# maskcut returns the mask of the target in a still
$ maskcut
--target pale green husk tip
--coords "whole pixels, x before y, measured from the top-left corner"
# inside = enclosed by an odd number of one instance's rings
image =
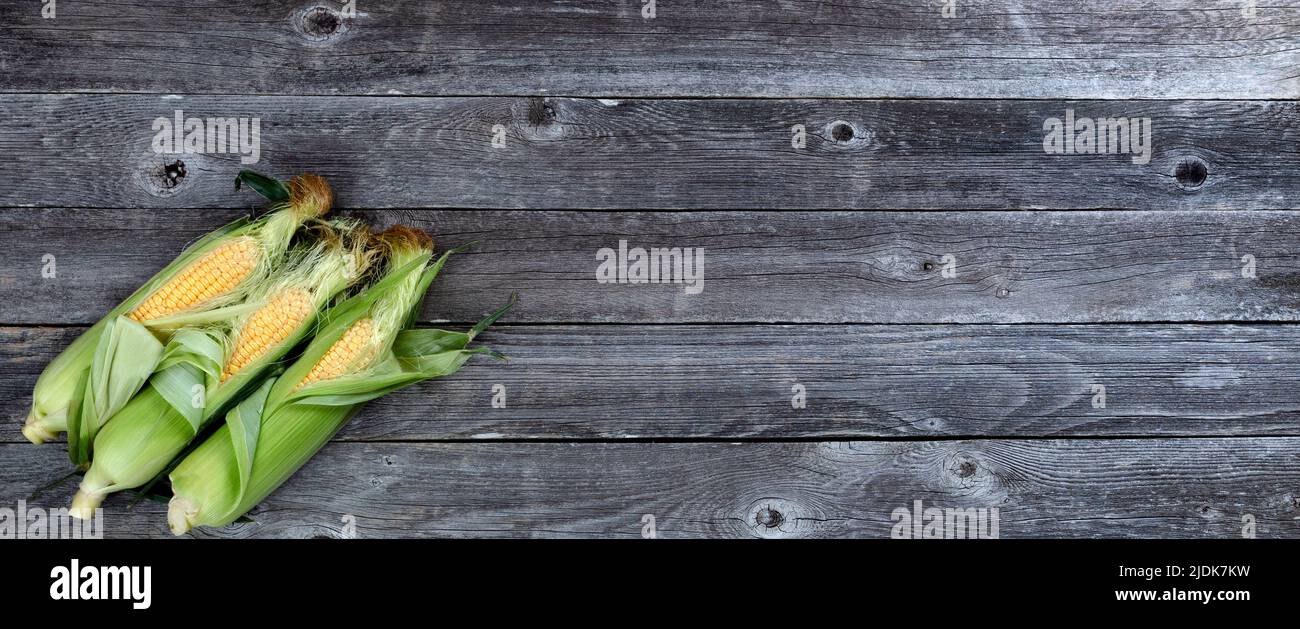
[[[39,445],[56,438],[61,430],[57,432],[49,426],[50,422],[44,421],[41,419],[30,415],[22,429],[22,433],[31,443]]]
[[[192,529],[198,516],[198,505],[189,499],[178,495],[169,500],[168,511],[168,524],[172,534],[178,536],[183,535]]]
[[[69,509],[69,515],[75,518],[83,520],[93,520],[95,512],[99,507],[107,495],[106,493],[91,491],[84,489],[80,489],[74,496],[71,507]]]

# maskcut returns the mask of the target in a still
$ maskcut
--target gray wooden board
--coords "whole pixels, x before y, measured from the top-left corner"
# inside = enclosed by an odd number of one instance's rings
[[[945,19],[942,2],[882,3],[857,0],[658,2],[652,20],[643,15],[644,0],[490,1],[429,3],[411,0],[358,5],[354,18],[315,2],[232,4],[208,0],[181,3],[153,1],[128,3],[70,2],[58,5],[56,19],[43,19],[39,3],[9,8],[0,35],[1,90],[27,92],[74,91],[293,94],[555,94],[589,96],[1173,98],[1294,98],[1299,94],[1300,36],[1294,27],[1300,8],[1294,0],[1260,2],[1252,14],[1242,2],[1112,0],[1090,4],[1071,0],[958,2],[956,16]]]
[[[54,20],[41,17],[42,4],[7,8],[0,23],[0,290],[0,505],[66,506],[71,484],[31,493],[68,472],[62,445],[27,446],[18,432],[36,375],[75,336],[194,239],[257,203],[230,185],[242,162],[236,153],[157,154],[152,147],[156,117],[259,118],[259,170],[281,177],[315,171],[336,185],[340,209],[382,226],[403,221],[433,232],[443,246],[481,241],[454,261],[427,301],[422,318],[461,328],[519,290],[522,303],[481,341],[512,356],[507,364],[477,358],[460,373],[376,400],[244,524],[198,537],[339,537],[351,515],[359,537],[640,536],[649,513],[660,537],[887,537],[896,507],[999,508],[1001,537],[1238,537],[1247,516],[1263,538],[1300,536],[1300,406],[1292,386],[1300,376],[1296,145],[1300,140],[1300,1],[1211,5],[1189,2],[961,2],[950,20],[939,2],[883,5],[865,1],[661,2],[646,20],[641,0],[363,4],[352,18],[316,3],[59,3]],[[688,295],[682,285],[598,285],[598,249],[628,247],[704,247],[705,291]],[[1047,155],[1043,122],[1069,110],[1078,117],[1151,119],[1153,148],[1149,164],[1125,154]],[[162,505],[108,502],[109,536],[167,536]],[[505,386],[506,408],[492,408],[493,385]],[[806,408],[791,407],[797,384],[806,390]]]
[[[231,207],[240,204],[229,183],[244,164],[232,145],[205,147],[210,153],[156,153],[154,120],[158,118],[259,118],[260,136],[257,169],[283,177],[314,171],[335,183],[343,208],[691,209],[1232,209],[1293,208],[1300,179],[1295,147],[1300,140],[1298,105],[1291,101],[1198,101],[632,100],[537,98],[440,98],[81,95],[15,95],[0,100],[0,144],[7,152],[0,164],[0,206],[128,208]],[[1135,164],[1132,154],[1055,155],[1044,152],[1044,121],[1065,118],[1068,108],[1079,118],[1151,119],[1151,162]],[[793,148],[794,125],[804,125],[804,147]],[[505,145],[493,147],[495,127]]]
[[[693,212],[389,211],[348,212],[380,228],[400,221],[430,231],[444,248],[477,241],[471,251],[454,256],[426,302],[425,320],[474,321],[518,290],[522,299],[505,321],[515,323],[668,323],[672,322],[953,323],[1195,321],[1295,321],[1300,314],[1300,213],[1216,211],[1030,212]],[[186,243],[243,213],[230,210],[101,211],[0,209],[0,324],[91,324],[173,258]],[[686,284],[604,284],[596,282],[599,249],[617,250],[622,239],[631,247],[704,248],[704,290],[688,295]],[[228,202],[253,203],[252,194],[227,192]],[[946,277],[945,255],[952,255],[954,277]],[[1255,277],[1242,277],[1253,260]]]
[[[1300,440],[1293,438],[882,442],[729,443],[329,444],[292,479],[249,514],[254,521],[197,533],[202,537],[342,537],[354,526],[356,537],[639,537],[652,515],[657,537],[890,537],[895,509],[921,507],[997,510],[1000,537],[1135,537],[1240,538],[1248,515],[1261,538],[1300,536]],[[59,448],[3,444],[0,449],[0,503],[8,507],[68,473],[68,466]],[[109,498],[102,523],[108,537],[168,536],[163,503],[141,502],[128,512],[129,495]],[[75,488],[75,480],[49,489],[30,500],[29,508],[65,508]]]
[[[373,403],[338,435],[341,440],[662,439],[918,438],[1155,435],[1300,435],[1300,403],[1294,388],[1300,373],[1300,328],[1291,325],[775,326],[613,325],[605,326],[501,326],[482,335],[479,341],[511,357],[505,364],[480,356],[454,376],[412,386]],[[5,417],[0,441],[17,442],[36,374],[81,328],[0,328],[0,416]],[[493,408],[494,385],[504,386],[504,408]]]

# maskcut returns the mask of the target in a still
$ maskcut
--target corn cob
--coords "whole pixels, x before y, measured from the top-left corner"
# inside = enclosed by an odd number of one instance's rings
[[[377,355],[376,340],[376,328],[374,320],[370,318],[364,318],[351,325],[340,339],[330,346],[326,353],[297,386],[301,387],[342,376],[368,363]]]
[[[249,288],[271,271],[287,249],[290,239],[302,223],[328,211],[333,195],[323,179],[306,174],[291,181],[282,208],[253,221],[237,221],[201,239],[72,343],[41,374],[34,389],[32,407],[22,432],[33,443],[43,443],[68,429],[70,419],[79,426],[78,434],[69,437],[70,455],[76,465],[84,465],[89,454],[89,445],[99,425],[111,418],[71,407],[86,395],[82,383],[97,379],[105,381],[114,377],[108,373],[87,374],[97,352],[106,353],[105,344],[115,344],[105,333],[113,330],[111,323],[121,316],[144,326],[165,341],[176,327],[232,303],[242,298]],[[154,354],[147,349],[113,347],[139,376],[140,384],[152,369],[141,359]],[[98,411],[110,413],[124,404],[139,387],[122,386],[112,400],[98,400]],[[279,185],[253,173],[241,173],[241,178],[260,179]]]
[[[286,290],[270,298],[265,306],[255,311],[235,335],[233,350],[220,379],[224,382],[270,350],[283,342],[313,314],[315,309],[311,293],[303,288],[295,287]]]
[[[201,257],[177,275],[169,280],[127,315],[134,321],[145,321],[168,316],[234,291],[237,285],[252,274],[261,259],[261,250],[255,238],[244,236],[234,238]]]
[[[306,462],[366,401],[420,380],[453,373],[473,355],[488,350],[466,348],[470,341],[510,307],[497,311],[467,333],[410,329],[422,298],[451,251],[430,265],[432,242],[419,231],[399,227],[378,236],[388,254],[384,276],[364,292],[330,310],[324,317],[324,326],[299,359],[276,380],[270,381],[226,416],[225,424],[193,450],[170,474],[174,495],[169,505],[169,526],[177,536],[196,526],[220,526],[234,521],[267,496]]]
[[[327,302],[366,272],[373,254],[366,249],[365,229],[360,223],[345,221],[319,228],[321,243],[291,252],[285,269],[252,290],[245,307],[222,327],[181,331],[168,347],[170,356],[144,389],[122,409],[94,440],[95,456],[82,481],[70,512],[75,517],[89,517],[107,494],[142,485],[161,473],[213,416],[223,412],[266,376],[266,372],[312,330],[317,313]],[[204,392],[202,404],[194,405],[190,391],[196,386]],[[221,359],[213,360],[213,347]]]

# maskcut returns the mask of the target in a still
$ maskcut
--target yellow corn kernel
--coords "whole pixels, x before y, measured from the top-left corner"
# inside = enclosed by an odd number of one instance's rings
[[[339,339],[335,341],[302,381],[297,385],[300,387],[324,380],[339,377],[363,366],[373,358],[375,348],[372,341],[375,327],[372,319],[366,318],[355,321]]]
[[[252,273],[258,263],[261,254],[255,238],[244,236],[232,240],[205,254],[187,266],[156,290],[127,316],[136,321],[149,321],[181,312],[229,292]]]
[[[315,307],[308,290],[293,287],[277,294],[250,315],[245,324],[238,330],[233,351],[223,371],[223,382],[271,349],[291,336],[296,329],[313,314]]]

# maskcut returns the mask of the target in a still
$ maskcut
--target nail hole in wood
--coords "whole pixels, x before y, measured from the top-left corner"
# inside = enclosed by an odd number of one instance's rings
[[[932,262],[927,261],[922,264],[922,270],[929,272],[934,270],[935,266]]]
[[[1198,188],[1206,181],[1208,174],[1207,166],[1204,161],[1196,157],[1190,157],[1184,159],[1179,162],[1175,169],[1175,177],[1179,186],[1185,189],[1193,189]]]

